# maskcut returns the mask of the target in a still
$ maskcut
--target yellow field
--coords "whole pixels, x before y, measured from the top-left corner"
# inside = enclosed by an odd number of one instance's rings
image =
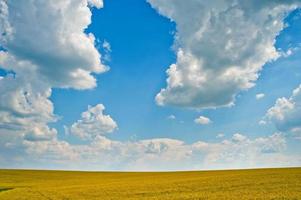
[[[108,172],[76,172],[54,171],[44,171],[0,170],[0,199],[14,200],[31,199],[37,199],[41,200],[46,199],[99,199],[103,200],[116,199],[182,199],[240,199],[238,200],[247,199],[301,199],[301,168],[288,168],[286,169],[269,169],[247,170],[215,171],[182,172],[146,173],[130,173]]]

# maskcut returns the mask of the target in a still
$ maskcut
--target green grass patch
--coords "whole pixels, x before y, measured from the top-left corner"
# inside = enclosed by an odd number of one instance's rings
[[[15,188],[1,188],[0,186],[0,192],[2,192],[14,189]]]

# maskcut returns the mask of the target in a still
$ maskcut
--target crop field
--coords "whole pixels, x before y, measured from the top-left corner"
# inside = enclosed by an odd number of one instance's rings
[[[288,168],[284,169],[266,169],[244,170],[206,171],[180,172],[81,172],[59,171],[10,170],[0,170],[0,199],[13,200],[32,199],[36,200],[50,199],[54,200],[59,199],[65,200],[72,199],[99,199],[103,200],[116,199],[156,199],[160,200],[171,199],[240,199],[282,199],[301,199],[301,168]]]

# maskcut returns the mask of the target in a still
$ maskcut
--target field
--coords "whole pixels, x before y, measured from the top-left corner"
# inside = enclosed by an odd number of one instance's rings
[[[44,199],[62,199],[66,200],[71,199],[99,199],[103,200],[116,199],[156,199],[160,200],[171,199],[219,199],[276,199],[301,199],[301,168],[289,168],[285,169],[267,169],[245,170],[213,171],[177,172],[161,172],[157,173],[153,172],[140,173],[116,172],[79,172],[57,171],[6,170],[0,170],[0,199],[14,200],[31,199],[43,200]]]

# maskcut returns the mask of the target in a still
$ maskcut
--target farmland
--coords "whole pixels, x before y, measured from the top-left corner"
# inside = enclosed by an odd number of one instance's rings
[[[31,199],[37,199],[41,200],[46,199],[60,199],[65,200],[72,199],[99,199],[103,200],[116,199],[190,199],[294,199],[301,199],[301,168],[284,168],[282,169],[265,169],[243,170],[207,171],[175,172],[89,172],[55,171],[15,170],[0,170],[0,199],[14,200]]]

